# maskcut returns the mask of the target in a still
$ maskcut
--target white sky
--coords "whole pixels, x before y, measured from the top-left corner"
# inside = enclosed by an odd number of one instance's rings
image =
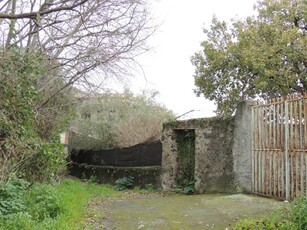
[[[193,54],[201,49],[200,42],[204,40],[204,35],[201,28],[210,26],[212,18],[214,14],[220,19],[228,21],[232,18],[241,18],[254,14],[253,7],[257,0],[192,0],[188,1],[174,0],[162,0],[154,2],[154,14],[159,20],[164,21],[156,34],[149,41],[149,45],[153,47],[153,50],[143,55],[139,58],[139,62],[145,71],[147,82],[141,74],[131,81],[130,87],[132,91],[137,92],[142,89],[153,89],[157,90],[161,93],[157,99],[168,108],[174,111],[178,116],[194,109],[196,112],[191,113],[184,118],[213,116],[216,107],[213,102],[208,101],[202,97],[196,97],[192,89],[195,89],[193,76],[194,72],[194,68],[190,62],[190,58]]]

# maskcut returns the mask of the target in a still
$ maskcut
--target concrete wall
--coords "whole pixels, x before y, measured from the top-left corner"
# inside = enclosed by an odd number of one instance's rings
[[[162,142],[162,169],[161,180],[162,186],[165,190],[169,190],[175,188],[179,170],[178,161],[178,155],[176,137],[176,130],[182,130],[191,129],[195,130],[195,170],[194,174],[196,191],[200,193],[224,192],[223,193],[251,192],[251,112],[250,103],[244,102],[239,105],[236,114],[233,118],[226,120],[218,117],[210,118],[196,119],[184,121],[177,121],[164,124],[161,142]]]
[[[242,102],[238,105],[235,117],[235,121],[234,140],[232,152],[233,152],[234,168],[234,172],[237,183],[237,192],[249,193],[251,192],[252,178],[251,179],[252,161],[252,115],[251,102]]]

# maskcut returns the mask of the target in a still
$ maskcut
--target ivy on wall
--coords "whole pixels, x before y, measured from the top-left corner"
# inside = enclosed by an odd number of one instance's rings
[[[177,139],[178,156],[179,174],[177,180],[177,185],[181,187],[191,187],[191,185],[194,189],[194,181],[195,159],[195,130],[180,130],[176,131],[177,136],[176,141]]]

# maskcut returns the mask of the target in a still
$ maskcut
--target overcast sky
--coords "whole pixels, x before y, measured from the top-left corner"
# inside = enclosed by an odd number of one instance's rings
[[[178,116],[192,110],[196,111],[185,118],[213,116],[216,106],[211,102],[206,100],[202,97],[198,98],[193,92],[194,87],[194,78],[193,80],[194,68],[190,61],[190,57],[196,52],[200,50],[200,42],[204,40],[204,35],[201,28],[210,26],[213,15],[220,19],[228,21],[232,18],[242,18],[254,14],[253,7],[257,0],[192,0],[188,1],[168,0],[160,0],[155,2],[153,6],[154,14],[159,20],[163,22],[158,31],[149,41],[149,45],[153,47],[153,50],[143,55],[138,60],[143,67],[147,82],[141,74],[131,81],[130,87],[135,93],[142,89],[154,89],[159,91],[160,95],[157,100],[162,103],[168,108],[174,111]]]

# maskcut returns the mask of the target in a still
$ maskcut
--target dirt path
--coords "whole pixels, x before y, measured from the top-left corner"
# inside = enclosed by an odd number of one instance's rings
[[[128,230],[146,229],[153,230],[166,230],[213,229],[225,229],[233,225],[236,221],[246,218],[253,218],[265,216],[284,204],[275,200],[245,195],[197,195],[193,196],[175,195],[148,194],[146,195],[130,192],[121,197],[104,198],[98,197],[92,200],[89,205],[86,214],[87,220],[84,224],[83,229]]]

